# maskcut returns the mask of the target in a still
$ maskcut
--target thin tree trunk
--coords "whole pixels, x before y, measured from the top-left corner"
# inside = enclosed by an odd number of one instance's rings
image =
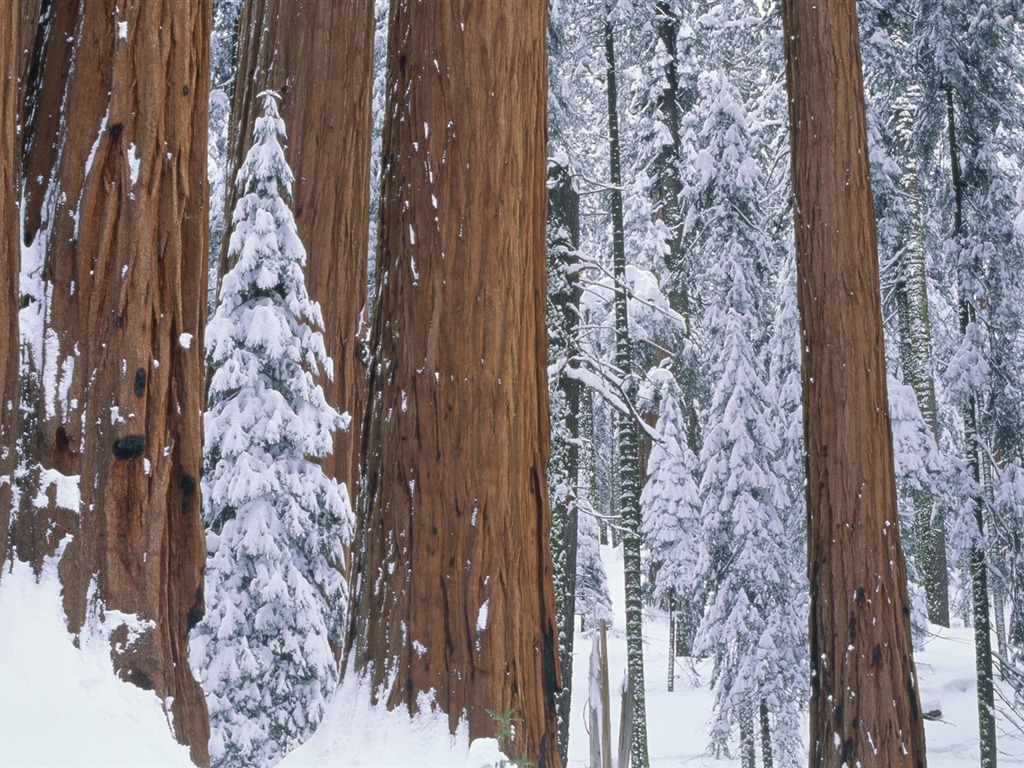
[[[360,355],[360,331],[366,301],[369,213],[374,7],[373,0],[321,2],[314,0],[245,0],[239,19],[238,65],[233,98],[229,159],[226,231],[230,231],[230,217],[237,199],[234,177],[251,145],[254,125],[262,107],[256,95],[268,89],[281,93],[281,114],[289,130],[285,156],[295,174],[291,202],[299,235],[307,251],[306,283],[311,297],[322,306],[326,349],[334,363],[333,380],[321,379],[329,403],[352,416],[349,430],[335,432],[333,454],[323,462],[329,476],[345,482],[354,503],[357,488],[359,432],[364,405],[365,367]],[[221,279],[230,267],[227,257],[228,238],[224,239],[219,267]]]
[[[681,111],[679,78],[677,66],[677,43],[680,21],[671,2],[657,0],[654,10],[657,36],[668,54],[663,85],[658,93],[656,106],[661,115],[670,140],[662,144],[655,160],[655,185],[657,217],[663,221],[671,234],[666,262],[671,272],[668,282],[668,297],[673,308],[689,322],[689,286],[684,273],[680,200],[682,189],[679,167],[681,152]]]
[[[19,223],[17,203],[20,189],[20,149],[17,130],[19,107],[19,66],[20,0],[13,0],[0,7],[0,579],[8,550],[7,543],[13,493],[14,472],[18,454],[16,447],[19,436],[19,294],[18,290],[20,265]]]
[[[515,725],[515,737],[501,744],[507,755],[553,768],[560,766],[555,701],[560,684],[547,487],[548,435],[545,307],[546,237],[546,4],[423,1],[391,6],[376,308],[372,331],[367,417],[363,440],[367,484],[354,548],[353,606],[348,651],[352,669],[366,676],[383,703],[416,712],[427,698],[450,718],[452,730],[465,716],[470,738],[490,737],[506,723]]]
[[[751,702],[747,701],[742,703],[737,706],[739,721],[741,768],[756,768],[756,758],[754,724],[754,710]]]
[[[760,703],[759,714],[761,742],[762,758],[763,768],[773,768],[774,762],[772,745],[770,716],[767,701],[763,698]]]
[[[677,620],[674,610],[674,596],[670,594],[668,600],[668,654],[667,677],[667,692],[674,692],[675,668],[675,660],[677,653],[676,647],[677,627]]]
[[[644,665],[643,659],[641,561],[638,444],[636,420],[632,415],[619,413],[618,417],[619,473],[619,512],[621,523],[625,588],[627,646],[627,664],[633,695],[633,719],[631,731],[631,768],[647,768],[649,764],[646,717]],[[607,70],[607,84],[613,248],[613,272],[616,283],[614,307],[616,338],[615,362],[623,382],[623,398],[628,403],[636,402],[636,382],[633,375],[628,320],[628,304],[625,280],[626,271],[621,170],[613,25],[610,16],[612,8],[609,4],[606,8],[604,35]]]
[[[115,667],[122,677],[168,701],[176,737],[191,747],[194,762],[207,764],[208,721],[204,696],[191,674],[187,656],[189,630],[204,613],[202,569],[207,555],[199,499],[203,396],[203,342],[208,225],[205,184],[210,10],[208,2],[110,2],[56,4],[45,9],[30,61],[38,62],[26,87],[24,243],[41,263],[44,334],[33,341],[34,430],[26,438],[25,459],[31,475],[12,534],[18,555],[39,569],[44,558],[61,552],[59,569],[69,630],[80,632],[90,611],[131,613],[152,626],[131,643],[124,625],[110,635]],[[44,508],[34,506],[39,495],[48,500]]]
[[[926,265],[916,168],[912,166],[904,169],[902,185],[915,229],[900,255],[897,266],[898,274],[894,289],[900,332],[899,355],[907,383],[913,388],[920,411],[937,444],[939,437],[934,379],[931,372],[932,340],[927,286]],[[915,527],[920,554],[929,620],[942,626],[949,627],[948,570],[944,515],[936,507],[934,496],[929,490],[914,492],[915,513]]]
[[[979,491],[979,496],[971,500],[978,535],[972,540],[970,555],[977,682],[981,768],[995,768],[997,764],[992,651],[987,561],[985,549],[985,498],[981,495],[983,486],[979,424],[979,405],[977,392],[972,391],[963,412],[967,465]],[[954,213],[953,236],[958,245],[963,235],[963,184],[952,86],[945,87],[951,178],[954,196]],[[959,306],[961,335],[966,336],[971,325],[977,322],[977,310],[965,285],[961,285]],[[980,265],[974,263],[975,272],[980,272]]]
[[[830,768],[858,764],[868,768],[923,768],[926,763],[923,726],[911,641],[905,562],[899,534],[892,441],[887,395],[874,210],[869,179],[865,110],[855,1],[784,0],[783,13],[791,140],[799,303],[805,344],[803,352],[804,414],[807,475],[809,581],[811,586],[810,655],[812,667],[810,717],[810,765]]]
[[[558,697],[559,748],[563,764],[567,761],[572,685],[572,657],[574,642],[574,619],[576,612],[576,585],[579,496],[580,382],[563,372],[557,384],[564,404],[565,433],[561,440],[554,432],[550,472],[553,484],[564,483],[567,489],[565,497],[552,505],[552,544],[563,685]],[[552,313],[550,338],[555,349],[549,357],[564,356],[571,367],[579,353],[578,344],[579,307],[582,291],[578,272],[579,222],[579,196],[573,186],[568,168],[551,160],[549,164],[548,246],[549,302]]]

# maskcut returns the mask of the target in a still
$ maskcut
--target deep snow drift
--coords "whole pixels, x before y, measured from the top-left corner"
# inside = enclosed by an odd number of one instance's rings
[[[116,679],[98,627],[84,636],[81,650],[75,648],[63,622],[56,575],[47,571],[37,584],[26,565],[15,563],[11,572],[7,563],[0,584],[0,766],[190,766],[187,749],[174,742],[158,698]],[[447,717],[421,717],[412,724],[402,712],[386,713],[366,706],[367,695],[351,682],[339,689],[317,734],[278,764],[286,768],[333,766],[337,768],[485,768],[497,753],[497,743],[479,740],[471,751],[464,728],[454,738],[447,733]],[[677,662],[676,692],[666,692],[667,625],[661,613],[647,611],[645,624],[648,715],[652,766],[735,768],[735,759],[716,759],[705,752],[713,697],[706,686],[710,671],[706,663]],[[975,768],[979,763],[972,632],[962,627],[934,632],[916,658],[925,710],[940,704],[944,718],[926,725],[930,768]],[[585,768],[588,760],[588,738],[584,724],[590,647],[590,637],[577,637],[569,768]],[[1024,736],[1002,717],[998,719],[1001,768],[1024,766]],[[622,567],[620,551],[603,547],[618,627],[623,625]],[[610,679],[616,688],[625,667],[625,635],[615,628],[609,633]],[[618,723],[618,697],[612,697],[612,724]]]

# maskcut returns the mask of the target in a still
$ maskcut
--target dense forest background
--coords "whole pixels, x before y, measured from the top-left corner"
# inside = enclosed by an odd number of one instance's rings
[[[571,699],[574,644],[613,616],[601,545],[622,546],[632,707],[631,765],[647,766],[643,625],[649,607],[669,616],[670,656],[711,659],[714,701],[708,749],[754,767],[805,762],[811,601],[824,582],[809,574],[804,405],[801,360],[812,342],[801,334],[790,147],[792,117],[781,4],[741,0],[552,0],[495,10],[485,3],[237,1],[98,8],[21,0],[4,11],[0,201],[3,404],[0,531],[7,559],[58,566],[69,630],[105,625],[119,675],[160,696],[197,764],[272,765],[313,734],[346,674],[367,679],[375,705],[446,713],[453,733],[465,717],[472,738],[501,733],[501,748],[515,759],[562,765],[581,702]],[[933,626],[974,628],[982,767],[996,766],[996,726],[1024,731],[1024,112],[1023,10],[1014,1],[859,0],[859,30],[898,519],[907,572],[909,623],[918,649]]]

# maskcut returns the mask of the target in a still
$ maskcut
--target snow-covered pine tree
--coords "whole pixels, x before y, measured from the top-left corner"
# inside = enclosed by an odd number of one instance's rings
[[[752,768],[755,760],[755,720],[760,721],[765,760],[787,762],[799,749],[797,708],[771,709],[792,699],[794,648],[801,636],[798,625],[778,619],[794,617],[791,537],[783,525],[783,514],[793,507],[776,464],[782,446],[764,359],[771,309],[768,302],[780,238],[771,236],[779,218],[767,204],[772,198],[760,162],[767,140],[762,132],[772,90],[766,89],[749,107],[731,77],[719,72],[701,78],[702,101],[707,118],[699,135],[700,147],[692,188],[694,205],[687,219],[694,246],[708,255],[705,293],[709,304],[702,323],[713,389],[705,425],[701,453],[702,543],[695,574],[708,598],[695,645],[695,653],[714,659],[715,714],[712,725],[712,748],[718,753],[728,752],[734,728],[739,731],[741,765]],[[773,729],[787,735],[780,743],[773,735]]]
[[[1017,211],[1016,190],[1020,172],[1017,160],[1021,122],[1014,108],[1024,75],[1018,41],[1024,10],[1012,0],[966,5],[946,0],[914,0],[915,70],[921,91],[921,103],[913,137],[922,172],[932,180],[926,199],[932,211],[946,279],[941,283],[956,290],[947,299],[959,321],[955,345],[943,376],[949,398],[959,408],[963,455],[969,470],[970,484],[965,483],[960,525],[972,528],[969,550],[978,683],[981,766],[989,768],[997,763],[995,700],[990,632],[990,588],[997,595],[1004,591],[1000,565],[1020,543],[999,541],[1000,528],[992,517],[994,491],[1002,478],[1001,466],[1021,456],[1024,415],[1020,385],[1019,350],[1024,243],[1013,223]]]
[[[701,503],[695,477],[698,467],[697,459],[688,446],[686,435],[687,418],[679,384],[669,367],[660,366],[648,372],[640,397],[655,404],[658,416],[655,429],[660,438],[653,444],[647,464],[647,479],[641,495],[642,531],[647,557],[647,588],[651,601],[674,612],[673,628],[682,643],[676,655],[689,655],[703,606],[693,577],[697,558],[701,525]]]
[[[214,765],[271,765],[310,734],[321,719],[339,676],[332,646],[340,642],[346,598],[342,546],[351,539],[351,511],[345,486],[329,479],[311,457],[323,457],[331,450],[331,434],[348,419],[329,406],[313,377],[319,370],[332,371],[322,340],[320,307],[308,297],[303,274],[306,258],[288,203],[293,178],[280,142],[286,130],[277,110],[276,93],[262,93],[263,115],[256,120],[255,140],[237,176],[239,198],[233,216],[229,255],[234,266],[224,277],[219,305],[208,327],[206,347],[210,376],[204,452],[204,520],[208,529],[207,612],[192,641],[192,659],[202,672],[211,718],[211,757]]]
[[[810,691],[806,670],[808,666],[808,627],[810,594],[806,569],[807,525],[804,485],[806,476],[804,450],[800,334],[794,252],[788,248],[778,270],[775,313],[767,355],[769,399],[773,406],[770,418],[781,445],[775,457],[774,471],[786,500],[778,511],[790,564],[779,599],[782,608],[770,617],[764,657],[766,688],[760,717],[762,749],[771,741],[776,766],[795,765],[803,761],[804,716]],[[776,169],[776,173],[788,176],[788,170],[783,166]]]
[[[895,393],[903,396],[902,382],[913,388],[917,403],[890,402],[893,414],[904,420],[916,417],[930,432],[933,447],[939,437],[933,364],[932,324],[927,275],[930,254],[926,244],[917,158],[909,151],[920,89],[914,85],[907,41],[911,39],[909,0],[867,0],[857,8],[861,26],[872,187],[878,224],[882,293],[886,301],[886,333],[889,368],[901,382]],[[897,482],[911,580],[924,586],[929,617],[934,623],[949,626],[948,581],[945,514],[926,475],[913,477],[902,472],[929,459],[899,452],[915,446],[929,452],[924,435],[911,441],[896,439]],[[907,422],[902,426],[904,438],[922,429]]]

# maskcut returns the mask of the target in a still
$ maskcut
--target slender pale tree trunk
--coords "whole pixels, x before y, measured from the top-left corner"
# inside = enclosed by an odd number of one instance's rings
[[[904,251],[898,268],[901,272],[894,287],[900,331],[900,360],[908,383],[914,390],[918,406],[936,442],[939,438],[934,380],[930,370],[932,344],[927,293],[924,250],[920,242],[914,242]],[[927,489],[914,493],[916,535],[918,539],[929,620],[942,626],[949,627],[948,570],[944,515],[937,509],[934,495]]]
[[[20,0],[12,0],[0,7],[0,579],[7,553],[7,543],[13,493],[14,471],[17,460],[16,444],[19,436],[19,325],[18,321],[19,299],[18,289],[20,262],[18,199],[20,191],[20,144],[16,127],[19,113],[19,79],[20,59],[17,55],[20,29]]]
[[[914,390],[918,407],[937,444],[939,439],[935,385],[932,373],[932,337],[928,296],[924,235],[917,168],[914,160],[909,160],[902,169],[901,182],[913,229],[896,263],[897,277],[894,288],[900,334],[899,355],[906,381]],[[914,526],[919,548],[919,559],[923,575],[929,621],[949,627],[948,571],[944,510],[936,509],[936,500],[930,490],[914,492],[915,516]],[[898,130],[906,152],[912,125],[901,124]],[[910,117],[901,118],[901,123],[909,123]]]
[[[618,413],[618,443],[619,513],[621,520],[625,589],[628,674],[632,685],[633,703],[630,754],[632,768],[647,768],[649,761],[647,735],[643,646],[641,531],[637,424],[634,414]],[[613,249],[613,272],[616,283],[614,306],[615,324],[615,363],[623,382],[622,398],[629,404],[636,402],[636,383],[633,372],[629,331],[622,187],[613,24],[611,18],[612,4],[606,4],[604,35],[607,70],[607,85]]]
[[[922,768],[926,763],[923,726],[911,643],[905,562],[899,535],[892,442],[887,395],[874,211],[869,180],[865,113],[855,0],[784,0],[783,9],[795,216],[798,294],[804,343],[803,359],[805,442],[807,458],[808,551],[811,592],[811,649],[810,765],[836,768],[858,764],[868,768]]]
[[[538,766],[559,767],[555,697],[560,686],[547,487],[548,435],[545,308],[546,226],[546,4],[426,0],[391,6],[376,308],[372,329],[367,418],[363,441],[367,481],[355,547],[350,667],[369,677],[374,692],[388,707],[417,712],[427,701],[449,715],[452,730],[465,716],[471,738],[492,736],[508,723],[516,735],[501,742],[507,754]]]
[[[970,558],[976,662],[981,768],[995,768],[997,764],[992,651],[987,559],[985,548],[985,523],[984,512],[986,503],[983,493],[982,451],[980,443],[978,392],[972,391],[963,410],[966,460],[980,495],[970,500],[977,528],[977,536],[971,543]],[[951,178],[954,197],[953,237],[959,248],[963,246],[962,239],[964,234],[963,211],[964,188],[958,139],[953,88],[947,85],[945,89]],[[960,266],[961,281],[959,306],[961,335],[966,336],[971,325],[978,322],[977,311],[968,281],[982,270],[980,264],[974,263],[968,269]]]
[[[354,503],[357,488],[359,432],[364,400],[365,367],[360,357],[360,331],[366,298],[369,216],[374,0],[319,2],[315,0],[245,0],[239,20],[238,65],[234,91],[229,154],[227,216],[233,211],[237,193],[233,179],[252,142],[254,122],[260,113],[259,92],[270,89],[281,93],[281,114],[289,130],[285,156],[295,176],[292,193],[292,205],[300,238],[309,254],[305,280],[311,297],[322,306],[326,349],[334,363],[333,380],[321,380],[329,403],[352,416],[350,429],[335,433],[333,454],[323,462],[328,475],[345,482]],[[219,266],[221,278],[229,268],[226,236]]]
[[[190,746],[196,763],[207,763],[208,724],[205,701],[187,663],[188,630],[204,613],[203,572],[206,554],[199,499],[203,396],[203,338],[207,239],[206,152],[210,7],[208,2],[112,0],[108,2],[45,4],[31,55],[24,124],[25,245],[41,264],[43,337],[31,340],[35,364],[30,379],[34,426],[26,438],[25,461],[31,473],[13,533],[17,554],[40,568],[43,558],[60,553],[59,571],[69,629],[78,633],[90,612],[134,614],[149,626],[132,642],[124,625],[110,635],[118,674],[168,702],[176,738]]]

